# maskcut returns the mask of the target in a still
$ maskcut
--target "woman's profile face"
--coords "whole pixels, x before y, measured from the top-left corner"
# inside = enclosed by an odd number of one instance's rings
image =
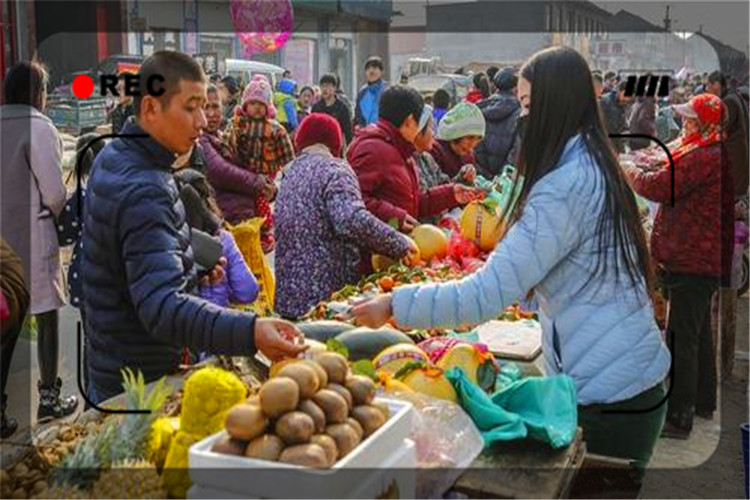
[[[683,130],[685,135],[691,135],[700,132],[700,123],[698,119],[692,118],[684,118],[683,123]]]
[[[522,76],[519,80],[517,88],[517,96],[519,100],[522,107],[522,115],[526,115],[529,111],[530,104],[531,82],[524,78]]]

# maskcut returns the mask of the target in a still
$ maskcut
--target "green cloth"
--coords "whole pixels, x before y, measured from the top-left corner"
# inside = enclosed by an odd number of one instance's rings
[[[470,381],[460,368],[453,368],[445,374],[453,385],[459,397],[460,404],[470,416],[482,435],[486,445],[499,441],[507,441],[529,437],[543,441],[555,448],[568,446],[574,438],[577,430],[576,388],[573,381],[568,375],[560,375],[549,377],[531,377],[513,382],[491,396]]]
[[[650,458],[657,440],[661,433],[667,408],[665,397],[666,393],[663,383],[659,383],[654,387],[630,399],[615,403],[580,406],[578,410],[578,421],[583,430],[583,437],[587,445],[587,451],[601,455],[629,459],[636,470],[638,478],[642,477],[643,471]],[[609,413],[649,409],[655,407],[652,411],[635,413]]]

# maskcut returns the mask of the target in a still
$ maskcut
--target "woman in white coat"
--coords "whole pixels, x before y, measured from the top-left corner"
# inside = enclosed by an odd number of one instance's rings
[[[60,390],[62,383],[58,376],[58,310],[66,303],[55,220],[65,204],[67,192],[62,179],[62,141],[53,123],[42,112],[46,104],[48,77],[45,68],[38,63],[20,62],[10,69],[5,79],[3,104],[0,108],[1,193],[0,230],[3,238],[13,247],[24,262],[31,300],[28,312],[36,317],[38,336],[37,346],[40,374],[38,419],[59,418],[71,414],[77,406],[76,396],[60,398]],[[4,411],[6,398],[3,393],[2,406]],[[76,341],[72,334],[68,341]]]

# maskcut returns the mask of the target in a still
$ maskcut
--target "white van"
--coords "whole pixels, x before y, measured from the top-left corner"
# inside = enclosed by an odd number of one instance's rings
[[[235,77],[242,86],[246,85],[250,81],[252,77],[258,74],[262,74],[268,78],[274,88],[283,75],[284,68],[272,64],[256,61],[237,59],[225,59],[225,70],[226,74]]]

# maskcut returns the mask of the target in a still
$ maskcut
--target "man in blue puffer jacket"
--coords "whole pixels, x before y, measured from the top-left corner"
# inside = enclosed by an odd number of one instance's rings
[[[304,349],[297,343],[300,334],[291,324],[278,320],[257,318],[251,314],[221,308],[190,294],[197,280],[190,243],[190,231],[172,174],[175,157],[188,152],[207,123],[202,108],[206,98],[205,74],[192,58],[178,52],[157,52],[146,60],[139,71],[142,95],[135,98],[136,120],[123,127],[122,134],[142,137],[119,137],[110,142],[97,157],[89,183],[82,242],[83,256],[82,268],[90,382],[87,395],[96,404],[121,392],[121,369],[127,367],[142,371],[148,382],[178,370],[182,347],[221,354],[250,355],[258,349],[272,359],[296,355]],[[163,76],[162,96],[147,95],[146,83],[153,74]],[[224,273],[218,265],[205,280],[216,282]]]

